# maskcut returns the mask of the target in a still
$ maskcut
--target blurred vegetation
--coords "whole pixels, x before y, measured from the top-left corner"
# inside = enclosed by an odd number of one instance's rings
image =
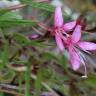
[[[55,43],[55,42],[54,38],[50,35],[50,29],[48,28],[53,28],[53,19],[54,11],[55,7],[53,3],[54,0],[20,0],[20,4],[14,5],[13,6],[13,2],[12,5],[8,6],[7,5],[2,8],[0,8],[0,96],[41,96],[39,95],[45,92],[47,93],[54,94],[51,96],[96,96],[96,71],[95,52],[90,55],[83,53],[89,61],[86,62],[88,73],[88,78],[83,78],[81,77],[85,71],[81,69],[75,72],[71,69],[68,63],[69,63],[66,52],[62,53],[60,52]],[[63,14],[65,22],[71,20],[75,19],[81,15],[82,15],[82,18],[86,18],[87,19],[87,23],[86,30],[84,30],[82,39],[84,39],[88,41],[92,41],[96,42],[96,33],[95,35],[96,29],[96,0],[55,0],[61,3],[63,11]],[[14,0],[10,0],[9,3],[5,0],[6,4],[8,4],[11,2],[16,1]],[[38,38],[32,38],[35,34]],[[3,0],[0,1],[0,7],[2,3]],[[45,95],[48,96],[50,95]]]

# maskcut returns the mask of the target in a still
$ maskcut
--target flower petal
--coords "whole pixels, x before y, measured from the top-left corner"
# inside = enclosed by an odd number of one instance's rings
[[[39,35],[37,34],[33,34],[29,36],[28,36],[30,40],[38,39],[39,37]]]
[[[79,25],[77,25],[72,35],[72,42],[75,43],[76,43],[80,40],[81,36],[81,26]]]
[[[65,31],[69,31],[73,29],[75,27],[76,23],[76,21],[74,21],[64,24],[64,29]]]
[[[39,95],[42,96],[55,96],[54,93],[55,92],[43,92]]]
[[[83,42],[78,42],[78,45],[81,49],[86,51],[87,50],[96,50],[96,43],[89,42],[85,42],[81,41]]]
[[[55,37],[57,45],[61,51],[64,51],[64,45],[62,40],[59,35],[60,34],[56,34]]]
[[[80,65],[80,58],[78,54],[75,49],[71,46],[69,48],[69,52],[70,62],[73,70],[75,70],[79,69]]]
[[[55,11],[54,20],[54,26],[57,27],[61,27],[63,24],[63,18],[62,14],[61,7],[57,6],[59,7],[56,7]]]

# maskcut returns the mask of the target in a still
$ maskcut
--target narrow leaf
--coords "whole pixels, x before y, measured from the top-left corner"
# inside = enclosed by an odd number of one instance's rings
[[[54,11],[54,7],[51,5],[44,3],[40,3],[34,2],[31,0],[20,0],[21,2],[28,5],[34,7],[32,8],[36,8],[41,9],[46,11],[53,12]]]
[[[22,27],[27,26],[35,26],[36,24],[37,23],[30,20],[22,20],[18,19],[12,20],[0,19],[0,27],[5,27],[3,28],[7,27],[18,26],[24,26]]]

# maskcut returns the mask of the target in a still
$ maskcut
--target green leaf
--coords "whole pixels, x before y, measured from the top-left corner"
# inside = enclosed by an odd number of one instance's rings
[[[52,60],[53,59],[57,61],[59,61],[59,60],[54,54],[49,52],[45,52],[44,54],[43,52],[43,58],[47,59],[48,60]]]
[[[54,12],[54,7],[51,5],[44,3],[40,3],[34,2],[31,0],[20,0],[21,2],[28,5],[33,7],[34,8],[42,9],[43,10],[51,12]]]
[[[5,73],[1,75],[3,76],[0,77],[0,82],[4,83],[8,83],[8,82],[12,81],[13,77],[14,79],[15,73],[15,72],[9,69],[6,69],[6,75]]]
[[[2,63],[0,65],[1,68],[5,66],[8,62],[8,52],[9,54],[8,49],[8,44],[5,44],[3,47],[3,51],[1,53],[1,57],[0,55]]]
[[[0,96],[4,96],[5,95],[1,92],[0,91]]]
[[[36,46],[44,48],[44,47],[48,47],[48,45],[42,43],[37,41],[32,41],[27,38],[23,35],[19,33],[16,33],[16,31],[13,35],[14,39],[19,43],[27,46]]]
[[[60,59],[60,65],[65,69],[67,66],[67,62],[68,64],[67,60],[68,61],[66,57],[65,56],[64,54]]]
[[[20,61],[14,60],[12,61],[16,64],[27,64],[29,62],[25,61]]]
[[[59,65],[60,64],[63,68],[66,68],[67,61],[66,63],[66,57],[64,55],[59,57],[58,59],[58,56],[54,55],[54,54],[49,52],[45,52],[44,54],[43,52],[43,58],[47,59],[48,60],[52,60],[52,59],[57,61]]]
[[[41,42],[35,41],[31,41],[26,44],[28,47],[28,45],[37,46],[43,48],[48,47],[48,45]]]
[[[41,83],[43,79],[43,69],[40,65],[40,69],[38,71],[37,78],[35,82],[35,88],[36,92],[35,92],[34,96],[39,96],[40,94],[41,87]]]
[[[25,74],[25,78],[26,84],[25,83],[26,87],[25,96],[30,96],[30,81],[31,77],[30,79],[31,74],[31,70],[30,67],[31,69],[31,64],[29,62],[27,65],[27,70]]]
[[[0,27],[5,27],[3,28],[7,27],[18,26],[24,26],[22,27],[27,26],[35,26],[36,24],[36,22],[34,22],[31,20],[20,20],[18,19],[12,20],[0,19]]]
[[[8,12],[4,14],[1,16],[0,17],[1,20],[4,19],[2,20],[6,19],[4,20],[15,19],[21,19],[22,17],[16,12],[11,12],[13,11],[9,12]]]
[[[19,33],[16,33],[16,31],[13,35],[14,39],[18,42],[22,44],[27,44],[29,41],[30,40],[23,35]]]
[[[10,10],[1,8],[0,11],[0,16],[4,14]]]

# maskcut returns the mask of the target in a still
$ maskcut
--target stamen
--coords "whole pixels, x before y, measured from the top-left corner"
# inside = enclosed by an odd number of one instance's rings
[[[76,49],[78,52],[80,56],[81,62],[83,64],[84,68],[84,75],[80,77],[87,79],[85,78],[88,78],[87,74],[87,70],[86,65],[84,61],[84,59],[86,59],[82,53],[80,51],[80,49],[79,51],[76,47]]]
[[[81,77],[84,78],[88,78],[87,74],[87,70],[86,65],[87,64],[83,63],[84,67],[84,71],[85,71],[83,76]]]
[[[67,40],[66,39],[62,34],[63,33],[57,32],[55,33],[59,35],[57,36],[60,36],[63,40]]]
[[[84,78],[88,78],[87,74],[87,70],[86,65],[84,61],[83,59],[82,63],[84,67],[84,75],[80,77]]]
[[[79,51],[81,54],[81,61],[84,67],[84,76],[83,74],[82,78],[88,78],[87,74],[87,70],[85,62],[84,63],[84,58],[85,58],[83,54]]]
[[[65,35],[67,36],[65,37],[70,37],[70,35],[63,31],[61,32]]]

